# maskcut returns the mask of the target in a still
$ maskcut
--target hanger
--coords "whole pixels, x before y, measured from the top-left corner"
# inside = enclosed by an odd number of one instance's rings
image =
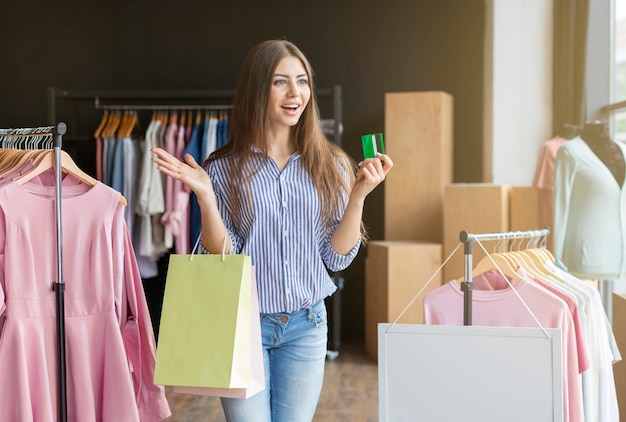
[[[135,129],[140,132],[142,131],[141,127],[141,123],[138,116],[138,111],[134,110],[130,113],[132,113],[132,117],[131,124],[128,131],[127,136],[128,137],[130,137]]]
[[[107,122],[109,115],[108,110],[105,110],[102,117],[101,121],[94,134],[94,138],[98,139],[100,136]]]
[[[134,129],[139,126],[139,121],[137,112],[134,110],[130,110],[125,113],[125,118],[123,123],[118,130],[117,135],[118,138],[126,138],[131,136]]]
[[[18,150],[14,149],[12,150],[3,150],[7,154],[2,154],[2,158],[0,158],[0,162],[2,165],[0,168],[0,177],[4,177],[10,174],[13,174],[17,172],[22,168],[31,160],[35,166],[43,159],[47,150],[43,149]]]
[[[547,262],[555,263],[557,261],[552,254],[546,248],[538,247],[528,248],[523,251],[526,254],[532,256],[535,262],[540,262],[542,266]]]
[[[116,136],[119,138],[125,137],[129,127],[132,119],[130,111],[126,110],[127,111],[124,111],[122,120],[119,127],[118,128]]]
[[[12,170],[15,166],[14,161],[18,161],[25,151],[24,150],[20,150],[8,148],[0,149],[0,174],[1,174],[8,170]]]
[[[522,276],[517,272],[517,268],[513,267],[512,263],[504,257],[504,253],[492,253],[483,257],[473,269],[472,272],[472,278],[477,277],[477,276],[488,272],[495,269],[499,273],[498,267],[506,277],[518,281],[522,280]],[[493,259],[493,263],[491,259]]]
[[[44,143],[52,141],[52,134],[47,133],[28,137],[22,137],[23,145],[25,149],[6,148],[0,150],[0,178],[9,175],[13,175],[26,165],[29,160],[34,160],[35,164],[43,157],[43,153],[47,150],[41,147]],[[16,139],[20,139],[19,135]]]
[[[513,268],[521,268],[532,278],[538,279],[549,283],[548,277],[555,277],[550,270],[545,267],[547,260],[540,252],[541,248],[533,245],[533,249],[528,249],[532,242],[532,238],[528,240],[527,247],[524,249],[521,248],[521,237],[520,239],[520,243],[517,249],[515,249],[515,239],[511,242],[509,251],[503,252],[501,254],[502,258],[510,262]]]
[[[536,277],[544,281],[549,282],[548,277],[559,281],[564,281],[562,278],[546,267],[546,261],[541,254],[537,254],[538,249],[532,250],[528,249],[520,251],[520,254],[526,258],[529,265],[533,270]]]
[[[520,281],[524,278],[517,272],[518,267],[510,260],[505,256],[507,252],[494,252],[484,256],[472,270],[472,278],[488,272],[495,269],[500,275],[500,269],[504,275],[513,280]],[[456,282],[465,281],[464,279],[457,279]]]
[[[161,120],[163,125],[167,125],[167,124],[169,120],[170,112],[167,110],[163,110],[161,113]]]
[[[537,256],[542,260],[544,264],[547,262],[556,263],[556,258],[552,254],[547,248],[547,239],[548,235],[543,235],[539,238],[535,238],[535,241],[531,243],[530,241],[528,244],[527,251]]]
[[[191,131],[193,124],[193,114],[192,110],[188,110],[187,115],[187,124],[186,131]]]
[[[527,249],[521,251],[534,265],[539,273],[545,277],[549,277],[562,282],[565,282],[560,276],[555,273],[545,265],[549,262],[553,264],[557,261],[556,260],[549,250],[545,246],[545,236],[541,240],[541,244],[535,244],[533,245],[529,242]]]
[[[180,120],[180,127],[185,127],[186,125],[186,115],[184,111],[181,111]]]
[[[90,186],[95,186],[98,181],[80,169],[75,163],[67,152],[61,150],[61,170],[67,174],[69,174],[84,183]],[[43,158],[36,166],[25,174],[16,179],[17,184],[22,185],[44,172],[54,167],[54,163],[55,159],[53,150],[41,150],[47,153],[42,154]],[[127,205],[126,199],[121,195],[119,200],[123,205]]]
[[[121,121],[121,115],[120,111],[115,111],[111,113],[111,114],[108,120],[104,129],[103,130],[102,137],[111,137],[115,136],[115,133]]]
[[[510,255],[515,257],[518,261],[521,268],[526,272],[533,278],[539,279],[543,281],[549,281],[545,279],[547,275],[544,267],[542,270],[544,263],[541,259],[536,256],[532,254],[527,253],[527,249],[519,249],[514,251],[511,251]]]
[[[118,127],[117,134],[117,138],[121,138],[125,137],[126,134],[132,118],[130,113],[127,109],[123,114],[123,118],[119,128]]]

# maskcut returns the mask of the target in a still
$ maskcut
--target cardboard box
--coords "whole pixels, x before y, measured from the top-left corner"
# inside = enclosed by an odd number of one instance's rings
[[[536,230],[546,228],[552,229],[552,225],[553,217],[552,213],[553,207],[553,196],[552,191],[532,186],[512,186],[510,195],[510,230],[517,231]],[[552,232],[546,240],[545,246],[551,251],[552,246]]]
[[[474,234],[485,234],[509,231],[510,191],[511,187],[507,185],[497,185],[482,183],[471,183],[469,184],[453,184],[446,186],[444,201],[444,237],[442,263],[446,260],[458,246],[459,247],[443,268],[443,282],[462,278],[464,274],[464,264],[465,260],[464,247],[460,239],[460,232],[464,231]],[[486,255],[478,243],[473,241],[472,268]],[[493,252],[497,245],[497,241],[485,241],[481,243],[489,253]]]
[[[453,182],[453,97],[445,92],[402,92],[385,94],[385,131],[384,136],[386,150],[394,161],[394,168],[385,181],[384,199],[385,219],[384,228],[385,240],[408,240],[441,243],[443,234],[443,195],[444,187]]]
[[[371,241],[367,247],[367,256],[365,264],[365,334],[366,352],[371,359],[377,360],[378,351],[377,328],[379,323],[386,323],[393,322],[412,301],[432,276],[432,280],[398,321],[398,323],[412,323],[419,324],[423,323],[423,298],[430,291],[441,286],[441,272],[436,273],[441,264],[442,244],[407,241]]]

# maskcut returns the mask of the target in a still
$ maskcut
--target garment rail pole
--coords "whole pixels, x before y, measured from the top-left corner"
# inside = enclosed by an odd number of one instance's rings
[[[82,134],[79,125],[81,118],[78,109],[79,104],[84,104],[93,107],[94,101],[99,108],[109,105],[102,103],[115,103],[125,107],[124,103],[136,102],[147,105],[164,106],[170,108],[177,108],[176,104],[168,105],[169,102],[189,102],[188,106],[195,106],[199,105],[203,108],[217,106],[222,109],[224,104],[231,105],[234,98],[235,89],[213,90],[192,89],[174,90],[71,90],[54,87],[47,87],[47,119],[50,125],[56,124],[58,117],[60,104],[74,104],[73,113],[69,112],[70,116],[65,116],[65,121],[69,119],[72,123],[71,132],[65,138],[70,140]],[[315,88],[315,95],[318,100],[322,99],[331,100],[333,109],[332,115],[333,121],[333,141],[341,146],[341,134],[343,130],[342,119],[342,108],[341,85],[335,85],[330,88]]]
[[[58,369],[59,407],[58,411],[59,415],[59,421],[67,421],[66,367],[65,340],[64,296],[65,286],[63,275],[62,222],[62,210],[61,206],[62,200],[61,183],[61,158],[62,138],[67,129],[65,123],[61,122],[56,125],[53,130],[54,138],[54,158],[55,164],[54,168],[55,178],[55,213],[56,229],[57,251],[57,279],[53,286],[56,296],[56,300],[58,355]]]
[[[174,105],[176,104],[168,105],[153,105],[139,104],[135,105],[129,104],[118,105],[110,104],[99,104],[96,100],[95,109],[112,110],[175,110],[223,110],[232,109],[232,105]]]
[[[473,259],[473,244],[474,240],[482,241],[485,240],[498,240],[517,239],[539,237],[547,238],[549,234],[549,228],[545,228],[539,230],[519,231],[479,234],[474,234],[463,231],[460,232],[460,240],[464,245],[464,280],[461,284],[461,289],[464,293],[464,325],[468,326],[472,324],[472,299],[473,283],[472,279]]]

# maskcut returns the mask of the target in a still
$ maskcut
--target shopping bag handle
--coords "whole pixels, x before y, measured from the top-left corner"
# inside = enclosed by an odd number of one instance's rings
[[[192,261],[194,255],[199,245],[201,238],[202,233],[200,231],[200,233],[191,252],[189,259],[189,261]],[[226,260],[225,259],[225,255],[226,241],[228,234],[227,232],[224,237],[222,253],[221,255],[222,257],[222,261]]]

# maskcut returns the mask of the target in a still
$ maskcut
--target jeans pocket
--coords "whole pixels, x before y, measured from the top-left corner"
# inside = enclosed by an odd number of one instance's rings
[[[309,309],[308,320],[312,322],[316,327],[324,326],[327,325],[327,313],[324,301],[316,305]]]

